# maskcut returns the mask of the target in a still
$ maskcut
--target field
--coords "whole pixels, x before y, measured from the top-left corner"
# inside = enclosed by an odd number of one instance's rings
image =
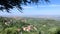
[[[20,18],[22,19],[18,18],[19,19],[15,18],[6,18],[0,17],[0,34],[60,34],[60,20],[50,19],[38,18]],[[27,27],[27,26],[31,26],[30,30],[27,31],[28,28],[25,30],[24,31],[23,27]]]

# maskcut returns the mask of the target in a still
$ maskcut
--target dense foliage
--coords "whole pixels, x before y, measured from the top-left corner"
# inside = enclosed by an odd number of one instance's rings
[[[47,19],[35,18],[22,18],[18,19],[14,18],[6,18],[0,17],[0,34],[60,34],[60,21],[58,20],[51,19]],[[27,29],[24,29],[25,28]]]

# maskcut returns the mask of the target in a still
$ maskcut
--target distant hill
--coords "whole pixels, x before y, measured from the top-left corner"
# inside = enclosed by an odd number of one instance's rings
[[[27,16],[0,16],[3,17],[14,18],[19,18],[17,19],[22,18],[40,18],[49,19],[53,19],[60,20],[60,15],[31,15]]]

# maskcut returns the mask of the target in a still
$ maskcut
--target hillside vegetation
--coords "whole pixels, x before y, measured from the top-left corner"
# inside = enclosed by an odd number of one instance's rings
[[[0,34],[60,34],[60,20],[49,19],[37,18],[24,18],[20,19],[14,18],[10,18],[0,17]]]

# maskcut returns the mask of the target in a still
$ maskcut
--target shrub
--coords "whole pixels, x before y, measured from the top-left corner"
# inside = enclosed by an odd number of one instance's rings
[[[55,33],[56,34],[60,34],[60,29],[59,27]]]
[[[19,28],[13,27],[9,27],[11,28],[7,28],[0,33],[5,34],[17,34],[20,33],[16,30]]]
[[[60,28],[56,27],[52,27],[54,28],[50,28],[49,31],[50,34],[60,34]]]

